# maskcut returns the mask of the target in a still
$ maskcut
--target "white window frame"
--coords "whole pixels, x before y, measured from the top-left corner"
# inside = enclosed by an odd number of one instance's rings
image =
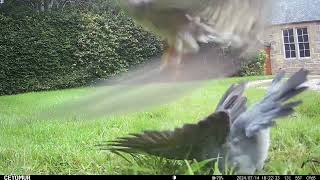
[[[288,60],[297,59],[299,57],[296,51],[297,51],[296,40],[296,33],[294,29],[295,28],[285,28],[287,29],[282,29],[281,34],[282,32],[282,40],[283,50],[284,58]],[[296,57],[292,57],[288,58],[286,57],[286,53],[285,44],[286,46],[284,39],[284,32],[285,30],[289,30],[291,29],[293,30],[294,42],[295,47]],[[290,55],[291,57],[291,54]]]
[[[309,29],[306,27],[297,27],[299,28],[295,28],[296,38],[297,42],[296,43],[297,48],[299,57],[299,59],[310,59],[311,57],[311,53],[310,40]],[[309,44],[309,50],[310,56],[308,57],[301,57],[300,54],[299,40],[298,37],[298,29],[303,29],[305,28],[307,29],[308,41],[307,43]]]
[[[283,55],[285,60],[288,60],[303,59],[301,60],[306,59],[311,59],[311,52],[310,41],[310,37],[309,28],[307,27],[296,27],[294,28],[285,28],[281,30],[282,43],[283,49]],[[302,28],[307,28],[308,34],[308,40],[310,51],[310,57],[300,57],[300,52],[298,38],[298,29],[304,29]],[[283,31],[286,30],[290,30],[288,29],[293,29],[294,37],[294,42],[295,46],[296,56],[295,58],[287,58],[286,56],[286,52],[284,39],[284,35]]]

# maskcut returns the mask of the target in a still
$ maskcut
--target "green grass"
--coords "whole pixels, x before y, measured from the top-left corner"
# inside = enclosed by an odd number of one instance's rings
[[[200,164],[163,160],[152,157],[146,157],[148,161],[136,161],[132,164],[117,155],[104,151],[100,151],[94,146],[103,140],[112,140],[117,137],[145,130],[155,130],[172,129],[186,123],[196,122],[213,111],[219,99],[231,83],[237,82],[244,79],[234,78],[233,79],[212,81],[202,88],[193,92],[190,96],[185,97],[173,103],[161,106],[147,112],[133,113],[121,116],[107,117],[90,120],[72,119],[44,120],[37,118],[36,113],[44,109],[71,98],[78,97],[85,93],[88,89],[73,89],[69,90],[23,94],[14,96],[0,96],[0,174],[198,174],[196,173],[207,174],[208,172],[201,170]],[[309,91],[297,98],[304,99],[304,104],[297,109],[297,113],[286,119],[281,119],[272,132],[272,146],[270,150],[269,158],[262,174],[320,174],[320,165],[312,161],[320,161],[320,93]],[[258,100],[264,95],[265,91],[261,89],[249,89],[245,92],[248,96],[250,104]],[[245,78],[251,80],[256,78]]]

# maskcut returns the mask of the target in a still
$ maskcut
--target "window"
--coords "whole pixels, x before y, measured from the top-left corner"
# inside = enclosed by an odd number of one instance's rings
[[[310,57],[310,53],[309,38],[307,28],[299,28],[298,30],[297,28],[298,44],[300,57],[304,58],[305,57]]]
[[[294,37],[294,33],[293,29],[286,29],[288,30],[283,30],[284,43],[285,49],[285,57],[288,58],[295,58],[296,56],[296,50]]]
[[[287,29],[283,30],[283,40],[284,44],[285,58],[289,59],[292,58],[296,58],[297,56],[300,58],[306,58],[310,57],[310,52],[309,37],[307,28],[299,28],[295,29]]]

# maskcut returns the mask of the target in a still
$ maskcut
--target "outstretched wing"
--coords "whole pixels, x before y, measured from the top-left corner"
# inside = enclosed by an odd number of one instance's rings
[[[244,92],[246,85],[245,83],[241,83],[243,84],[236,85],[234,84],[229,88],[221,99],[217,106],[216,111],[217,112],[221,111],[226,112],[229,114],[231,125],[235,120],[235,119],[241,115],[241,114],[247,110],[247,106],[246,105],[247,101],[247,97],[244,96]]]
[[[109,150],[116,153],[122,152],[129,153],[145,153],[176,160],[189,159],[204,160],[218,157],[219,154],[223,153],[222,149],[229,134],[230,126],[231,126],[230,117],[233,117],[232,113],[237,113],[245,111],[246,98],[243,95],[245,84],[241,84],[237,86],[232,85],[223,97],[218,105],[216,112],[208,116],[208,117],[196,124],[188,124],[183,126],[182,128],[178,128],[172,131],[147,131],[141,134],[133,134],[129,137],[118,138],[118,139],[106,145],[102,145],[102,149]]]
[[[273,81],[272,86],[269,88],[267,96],[260,102],[255,105],[251,110],[247,111],[240,116],[234,123],[232,128],[235,132],[239,129],[244,126],[245,136],[250,137],[254,136],[258,132],[264,129],[266,129],[272,126],[277,118],[285,117],[293,113],[295,107],[301,104],[301,101],[297,101],[286,103],[289,100],[301,93],[305,91],[308,87],[300,86],[307,81],[307,76],[309,71],[302,69],[290,77],[287,81],[283,82],[282,81],[284,78],[285,73],[283,71],[278,74]]]
[[[200,18],[201,23],[211,28],[210,32],[214,32],[212,35],[221,40],[228,40],[243,44],[257,39],[257,35],[262,31],[267,22],[265,16],[266,13],[270,7],[272,0],[127,0],[134,8],[141,7],[139,11],[144,12],[143,17],[150,17],[155,21],[161,21],[165,22],[172,19],[181,20],[178,15],[184,14],[182,16],[188,15],[195,18]],[[157,27],[161,29],[166,27]],[[178,21],[176,25],[180,24]],[[171,12],[169,13],[163,13],[165,12]],[[165,24],[164,22],[159,24]]]
[[[208,157],[217,157],[221,147],[225,142],[230,129],[229,124],[229,118],[227,113],[221,112],[212,115],[201,121],[197,124],[186,124],[181,128],[177,128],[172,131],[147,131],[141,134],[131,134],[131,137],[118,138],[116,141],[111,142],[105,149],[114,152],[137,153],[145,153],[162,157],[179,160],[188,159],[195,159],[199,160],[208,159]]]

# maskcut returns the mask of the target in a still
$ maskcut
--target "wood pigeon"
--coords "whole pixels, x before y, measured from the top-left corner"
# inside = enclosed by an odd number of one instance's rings
[[[199,161],[221,157],[218,161],[219,167],[223,173],[226,167],[230,167],[234,169],[236,174],[254,174],[257,170],[261,170],[268,155],[268,151],[270,143],[270,129],[275,123],[276,119],[287,116],[293,113],[295,107],[301,104],[301,101],[287,102],[308,88],[301,85],[306,82],[308,71],[301,68],[301,70],[292,75],[288,80],[284,80],[285,72],[281,71],[274,79],[271,86],[267,92],[266,96],[251,108],[247,110],[247,99],[244,95],[245,83],[231,86],[220,100],[214,113],[195,124],[187,124],[180,128],[177,128],[171,131],[146,131],[140,134],[131,134],[131,136],[119,138],[106,144],[102,144],[101,148],[115,153],[146,154],[177,160],[195,160]]]

